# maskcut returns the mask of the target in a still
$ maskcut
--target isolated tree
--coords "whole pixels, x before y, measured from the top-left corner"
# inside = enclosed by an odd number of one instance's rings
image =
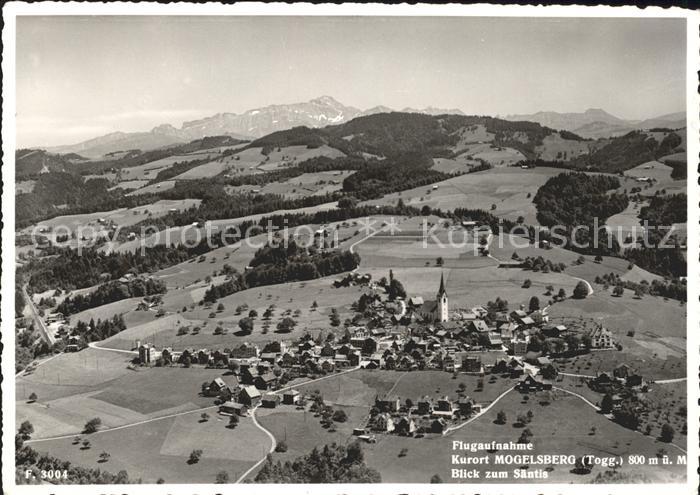
[[[37,401],[38,397],[36,393],[32,392],[29,396],[29,398],[28,398],[30,402],[34,402]]]
[[[341,322],[338,314],[337,309],[333,308],[331,311],[330,320],[331,326],[335,327],[339,326]]]
[[[201,420],[202,422],[206,422],[208,421],[210,417],[208,413],[204,412],[201,415]]]
[[[287,443],[283,440],[276,445],[275,450],[277,452],[278,452],[282,453],[287,452],[288,448]]]
[[[238,417],[235,414],[230,416],[228,427],[230,428],[234,428],[238,425],[239,421]]]
[[[84,433],[90,434],[96,432],[102,423],[101,418],[97,417],[90,420],[85,424],[84,429]]]
[[[566,292],[564,288],[560,288],[557,295],[559,299],[566,299]]]
[[[248,314],[249,319],[250,318],[254,318],[258,317],[258,313],[255,309],[251,309]]]
[[[665,423],[662,427],[661,430],[660,439],[665,442],[670,443],[673,439],[675,434],[675,430],[674,429],[669,423]]]
[[[500,410],[497,414],[496,422],[499,424],[506,424],[507,420],[507,418],[506,413],[502,410]]]
[[[644,293],[642,289],[638,287],[635,290],[634,296],[636,299],[640,299],[643,297]]]
[[[347,413],[343,410],[338,409],[334,412],[332,416],[333,421],[338,422],[346,422],[348,418]]]
[[[532,296],[529,302],[529,309],[531,313],[540,309],[540,302],[538,297],[536,296]]]
[[[24,420],[26,421],[22,422],[19,428],[18,432],[21,437],[25,440],[29,439],[31,435],[34,431],[34,427],[33,426],[28,420]]]
[[[91,442],[87,439],[82,442],[82,448],[85,449],[89,449],[91,446]]]
[[[277,325],[277,329],[279,332],[288,333],[292,331],[296,325],[296,323],[294,319],[290,317],[284,317]]]
[[[544,288],[546,288],[546,292],[545,295],[550,295],[553,293],[554,289],[553,285],[548,285]]]
[[[575,287],[573,293],[573,297],[576,299],[582,299],[587,297],[588,295],[588,287],[586,283],[582,281],[579,281]]]
[[[215,479],[215,483],[218,484],[225,484],[229,482],[229,475],[227,471],[223,470],[219,472],[218,472]]]
[[[190,453],[188,461],[189,464],[195,464],[199,462],[203,453],[204,452],[200,449],[195,449]]]
[[[217,312],[221,312],[224,311],[225,307],[223,303],[219,303],[217,306]]]
[[[530,439],[532,438],[533,434],[529,428],[525,428],[522,432],[519,438],[518,443],[523,443],[527,444],[530,443]]]
[[[624,293],[624,287],[621,285],[616,285],[614,289],[613,290],[613,295],[617,297],[621,297]]]
[[[240,320],[239,319],[238,325],[241,331],[245,334],[251,334],[254,328],[254,322],[251,317],[245,317]]]
[[[443,483],[443,481],[441,477],[437,474],[434,474],[430,479],[430,483],[432,484],[436,484]]]
[[[593,466],[589,458],[581,456],[577,458],[575,462],[575,472],[582,474],[587,474],[591,472]]]
[[[99,462],[103,463],[107,462],[110,458],[111,456],[108,452],[104,451],[99,454]]]
[[[436,260],[436,265],[438,266],[442,266],[444,264],[444,260],[443,257],[438,257]]]
[[[522,285],[522,289],[523,288],[527,289],[531,287],[532,283],[530,279],[525,279],[525,280]]]
[[[312,311],[314,311],[318,308],[318,304],[316,300],[315,299],[312,303],[311,307]]]

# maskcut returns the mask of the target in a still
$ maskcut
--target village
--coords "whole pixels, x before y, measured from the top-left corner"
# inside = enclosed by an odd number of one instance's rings
[[[555,357],[578,355],[598,351],[617,351],[611,332],[599,325],[586,333],[551,322],[546,308],[528,311],[523,308],[508,312],[494,305],[451,311],[443,277],[435,299],[426,301],[419,297],[386,297],[394,280],[373,283],[369,275],[351,274],[334,282],[335,286],[358,283],[366,287],[352,322],[339,332],[320,333],[315,339],[308,331],[298,340],[273,340],[264,345],[244,342],[232,348],[174,350],[168,347],[158,349],[151,343],[137,343],[138,357],[133,360],[136,366],[176,366],[227,369],[223,376],[202,384],[201,394],[214,399],[222,416],[248,416],[258,407],[273,409],[288,406],[313,412],[326,418],[330,427],[333,410],[317,393],[300,392],[295,387],[332,375],[356,370],[413,371],[443,371],[456,379],[465,375],[477,378],[477,390],[483,389],[485,378],[510,380],[513,388],[523,394],[551,391],[559,373],[554,361]],[[366,442],[376,442],[376,433],[420,437],[432,434],[442,434],[480,413],[485,406],[469,396],[461,383],[457,400],[444,396],[399,397],[378,394],[363,423],[353,426],[353,434]],[[647,385],[640,376],[624,363],[613,370],[602,372],[589,381],[589,388],[604,394],[611,392],[613,401],[607,413],[620,408],[623,401]],[[235,385],[225,378],[230,376],[237,378]]]

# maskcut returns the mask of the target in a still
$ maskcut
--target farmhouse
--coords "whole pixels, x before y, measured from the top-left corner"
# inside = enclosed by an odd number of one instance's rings
[[[257,404],[261,400],[261,395],[257,388],[253,386],[246,386],[242,388],[239,394],[239,402],[248,406],[251,407]]]
[[[226,415],[231,415],[235,414],[239,416],[245,416],[247,413],[248,407],[244,404],[228,401],[219,406],[219,413]]]
[[[551,390],[552,386],[551,381],[542,378],[538,376],[535,376],[528,374],[516,385],[516,389],[522,392],[529,392],[547,390]]]
[[[299,403],[300,397],[300,392],[296,390],[288,390],[283,393],[283,402],[284,404],[293,405]]]
[[[599,325],[593,330],[589,334],[591,341],[591,347],[596,349],[613,348],[615,344],[612,333],[601,325]]]
[[[267,408],[276,408],[280,404],[281,400],[280,396],[276,394],[266,394],[262,396],[261,402],[261,406]]]

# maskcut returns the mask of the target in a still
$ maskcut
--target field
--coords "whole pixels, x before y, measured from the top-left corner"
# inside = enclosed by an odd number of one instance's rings
[[[62,364],[53,374],[44,376],[41,365],[36,373],[41,375],[18,379],[17,423],[29,419],[35,428],[34,439],[59,435],[78,434],[88,420],[94,417],[101,418],[103,427],[112,428],[181,412],[194,410],[211,405],[211,399],[198,396],[201,383],[222,375],[220,370],[197,368],[138,368],[129,371],[126,363],[136,355],[93,349],[89,349],[71,355],[71,362]],[[38,402],[26,403],[26,397],[33,392],[38,395]],[[235,377],[223,376],[230,385],[236,384]],[[53,361],[46,364],[48,370],[57,368]],[[76,376],[77,369],[91,377]],[[120,358],[113,358],[116,353]]]
[[[235,429],[227,428],[228,418],[218,416],[210,409],[211,420],[202,423],[197,413],[154,421],[149,423],[120,430],[90,435],[82,438],[89,438],[92,447],[84,449],[79,445],[74,445],[71,438],[37,443],[32,445],[37,451],[49,453],[78,465],[102,469],[115,473],[125,468],[131,479],[140,479],[145,483],[155,483],[159,478],[168,483],[214,483],[217,473],[227,471],[231,481],[235,481],[269,449],[270,441],[266,435],[255,426],[250,418],[242,418]],[[187,463],[190,452],[195,449],[203,450],[202,459],[196,464]],[[98,456],[103,450],[112,456],[106,463],[99,463]]]
[[[456,146],[452,148],[452,152],[459,153],[468,149],[470,145],[491,142],[495,138],[495,134],[489,133],[484,125],[478,124],[479,125],[474,125],[460,129],[459,134],[459,140]]]
[[[33,191],[36,181],[34,180],[25,180],[23,181],[18,181],[15,185],[15,189],[17,194],[30,193]]]
[[[522,303],[526,304],[533,295],[542,296],[547,285],[554,285],[557,292],[562,286],[569,295],[579,281],[566,273],[548,273],[527,271],[519,269],[498,268],[496,260],[486,257],[474,255],[472,248],[446,246],[428,249],[423,246],[421,241],[403,237],[375,236],[357,245],[356,249],[362,258],[360,271],[371,273],[375,280],[388,275],[389,267],[393,267],[394,276],[403,284],[409,296],[418,296],[433,298],[437,291],[441,272],[445,277],[446,287],[452,307],[465,308],[484,304],[499,297],[508,301],[513,308]],[[531,279],[532,285],[530,289],[521,288],[526,279]],[[444,266],[437,266],[436,259],[439,255],[444,258]]]
[[[647,202],[639,203],[630,202],[625,210],[608,218],[605,223],[608,230],[614,235],[621,247],[621,249],[625,249],[629,247],[639,247],[637,240],[638,237],[643,236],[644,231],[639,218],[640,211],[642,207],[646,206]],[[625,243],[628,236],[634,240],[629,243]]]
[[[492,409],[465,427],[446,436],[419,439],[385,435],[377,443],[364,446],[365,462],[381,472],[383,482],[398,482],[427,483],[433,474],[438,474],[444,482],[471,482],[464,479],[451,479],[452,440],[462,440],[468,442],[500,442],[517,441],[522,429],[513,426],[515,414],[532,410],[534,417],[528,427],[534,434],[532,441],[534,449],[526,454],[552,454],[575,455],[592,454],[602,457],[636,455],[654,456],[660,448],[665,447],[673,457],[681,452],[653,439],[625,429],[598,414],[578,398],[559,392],[554,393],[551,405],[542,405],[538,396],[530,395],[530,401],[522,401],[523,397],[517,392],[510,392]],[[679,482],[685,478],[685,466],[661,466],[653,470],[645,466],[630,466],[626,463],[618,471],[644,477],[650,481]],[[581,483],[588,483],[603,469],[597,466],[590,475],[571,475],[569,466],[530,465],[528,471],[548,468],[548,478],[536,482],[570,482],[574,480]],[[471,456],[488,455],[490,461],[487,467],[475,466],[481,470],[511,471],[521,466],[516,464],[499,466],[494,463],[494,454],[481,451]],[[494,423],[498,410],[507,411],[507,424],[499,425]],[[482,472],[480,482],[520,482],[511,475],[508,480],[487,480]],[[397,457],[401,449],[407,449],[406,456]],[[495,454],[506,454],[518,452],[498,452]],[[454,466],[470,469],[474,466]],[[591,434],[593,426],[596,433]]]
[[[133,356],[122,353],[96,350],[88,348],[78,353],[70,353],[60,354],[38,367],[34,373],[29,374],[23,373],[16,378],[16,392],[18,401],[25,401],[31,393],[36,393],[41,401],[47,401],[97,390],[106,383],[133,372],[127,369],[128,362]]]
[[[128,190],[132,190],[141,188],[148,184],[148,180],[128,180],[119,182],[109,189],[110,191],[115,189],[120,188],[126,191]]]
[[[442,158],[433,158],[434,165],[430,168],[447,174],[462,173],[468,173],[475,165],[479,165],[481,163],[476,160],[466,158],[466,155],[460,155],[454,159]]]
[[[260,424],[272,433],[277,442],[284,441],[288,444],[288,450],[285,454],[275,453],[273,458],[283,460],[292,460],[299,456],[306,455],[314,448],[335,442],[339,444],[346,444],[352,437],[352,429],[362,422],[368,413],[368,409],[364,407],[345,406],[334,408],[344,410],[348,416],[347,422],[334,424],[336,431],[332,432],[322,427],[319,418],[309,411],[298,410],[293,406],[283,405],[275,409],[269,409],[261,408],[257,410],[256,416]]]
[[[184,199],[182,200],[160,200],[151,204],[129,209],[123,208],[109,211],[84,214],[58,216],[41,222],[38,226],[53,229],[53,234],[58,235],[74,232],[90,237],[96,233],[103,235],[109,231],[97,221],[102,218],[105,222],[113,222],[120,226],[130,226],[151,217],[159,217],[167,214],[173,209],[184,210],[200,204],[201,200],[197,199]],[[20,233],[31,234],[36,226],[31,226],[21,231]]]
[[[484,389],[480,391],[476,390],[479,377],[461,374],[455,380],[452,373],[441,371],[417,371],[409,372],[374,370],[359,370],[306,385],[294,386],[298,390],[307,393],[318,390],[322,395],[325,402],[345,407],[365,407],[365,413],[369,413],[369,408],[374,405],[375,397],[385,395],[398,398],[403,402],[409,397],[414,402],[427,395],[435,398],[448,396],[453,400],[458,399],[458,387],[462,382],[466,387],[466,393],[482,405],[487,405],[503,392],[514,385],[513,381],[496,377],[492,383],[488,378],[484,379]],[[483,364],[491,364],[496,361],[496,356],[490,356],[491,353],[480,353]]]
[[[262,152],[262,148],[249,148],[228,156],[218,158],[212,161],[196,167],[174,178],[180,180],[187,180],[211,177],[224,173],[235,175],[244,175],[277,169],[285,166],[297,164],[314,157],[325,156],[332,158],[345,156],[341,151],[324,145],[318,148],[308,148],[304,146],[292,146],[276,149],[265,156]]]
[[[653,195],[658,191],[665,190],[665,194],[687,193],[687,179],[675,179],[671,178],[672,167],[669,166],[659,161],[650,161],[628,170],[624,172],[625,179],[622,183],[623,188],[630,189],[633,187],[642,187],[641,194],[649,196]],[[654,179],[655,183],[647,188],[645,183],[636,181],[637,177],[647,177]]]
[[[359,299],[363,289],[356,286],[341,288],[331,288],[334,277],[298,282],[249,289],[218,300],[226,308],[218,313],[215,307],[208,308],[198,305],[184,313],[177,313],[183,306],[199,301],[203,295],[203,290],[199,291],[196,298],[191,296],[192,292],[182,291],[172,291],[163,299],[167,315],[140,326],[128,329],[105,341],[105,346],[128,350],[134,347],[136,340],[153,342],[160,346],[168,345],[176,349],[187,347],[229,348],[244,342],[254,342],[263,343],[278,339],[293,340],[310,331],[315,334],[321,329],[331,330],[329,321],[331,309],[337,308],[341,321],[350,316],[350,305]],[[294,318],[298,325],[290,334],[276,334],[276,326],[287,311],[291,313],[297,309],[300,313]],[[255,318],[253,334],[239,335],[238,321],[246,316],[250,309],[255,309],[260,316]],[[177,335],[179,326],[201,327],[199,334]],[[264,312],[271,304],[275,305],[274,313],[269,322],[261,317]],[[214,330],[219,325],[226,329],[227,334],[215,335]],[[235,310],[237,306],[248,304],[248,309],[238,315]],[[269,333],[262,333],[265,323],[269,323]],[[311,306],[313,301],[317,302],[318,308],[314,310]],[[215,318],[209,317],[213,311]]]
[[[142,245],[148,247],[161,244],[165,244],[173,246],[186,242],[193,242],[204,237],[206,228],[189,225],[185,226],[172,227],[141,239],[136,239],[122,243],[115,247],[115,250],[121,252],[135,251],[141,248]],[[275,215],[280,215],[296,213],[312,213],[334,209],[338,206],[336,202],[330,202],[310,207],[306,207],[292,210],[278,210],[263,214],[256,214],[232,219],[214,220],[209,223],[214,234],[228,227],[236,226],[245,221],[258,221],[263,218]]]
[[[258,192],[262,194],[275,194],[282,195],[288,198],[300,198],[309,196],[322,195],[341,190],[343,180],[352,174],[352,171],[326,171],[328,172],[306,173],[294,178],[281,182],[275,182],[267,184],[263,187],[247,185],[243,186],[232,186],[227,188],[227,192]]]
[[[550,161],[559,160],[567,160],[588,153],[590,148],[589,143],[585,141],[568,140],[561,138],[560,134],[551,134],[543,139],[543,144],[535,148],[541,159]]]
[[[484,209],[497,216],[515,220],[522,215],[526,224],[537,225],[536,210],[532,200],[538,189],[542,185],[551,177],[560,174],[562,170],[543,167],[525,170],[512,167],[503,167],[459,176],[437,183],[437,190],[430,185],[387,195],[380,199],[368,201],[367,204],[396,204],[400,197],[405,204],[421,208],[424,205],[445,210],[459,208]],[[492,210],[492,204],[497,207]]]
[[[129,193],[126,195],[138,195],[152,193],[156,193],[170,189],[174,188],[176,181],[172,180],[166,180],[151,185],[147,185]]]
[[[209,150],[181,155],[177,155],[150,162],[142,165],[121,169],[121,181],[140,180],[151,180],[155,179],[158,173],[171,167],[173,164],[215,157],[218,154]]]

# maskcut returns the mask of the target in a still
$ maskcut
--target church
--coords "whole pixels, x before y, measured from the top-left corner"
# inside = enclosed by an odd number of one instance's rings
[[[438,291],[436,300],[425,301],[421,306],[417,308],[417,313],[424,319],[434,322],[448,322],[448,296],[445,289],[444,278],[442,274],[441,275],[440,286]]]

